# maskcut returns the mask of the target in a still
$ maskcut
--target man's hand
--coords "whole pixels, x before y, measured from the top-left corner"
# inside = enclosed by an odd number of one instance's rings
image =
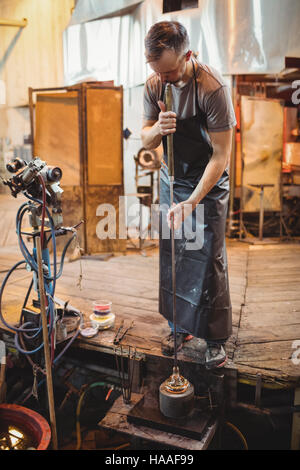
[[[173,221],[175,230],[179,229],[182,223],[192,212],[195,207],[191,200],[187,200],[177,204],[173,203],[172,207],[169,210],[167,214],[167,220],[169,228],[171,228],[172,219]]]
[[[161,101],[157,101],[158,105],[161,111],[159,114],[158,119],[158,125],[159,131],[162,136],[174,133],[176,132],[176,113],[175,113],[171,111],[166,111],[166,107],[164,103]]]
[[[164,103],[162,101],[158,101],[158,105],[161,111],[160,112],[157,121],[152,121],[147,120],[143,122],[143,126],[141,134],[142,144],[145,149],[152,149],[156,148],[161,144],[162,136],[168,135],[176,132],[176,114],[170,111],[166,113],[166,108]]]

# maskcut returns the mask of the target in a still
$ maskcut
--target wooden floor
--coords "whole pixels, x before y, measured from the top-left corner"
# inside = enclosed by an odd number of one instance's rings
[[[230,287],[233,310],[233,333],[227,345],[229,360],[226,367],[236,369],[241,381],[255,381],[257,373],[261,373],[265,384],[287,386],[299,383],[300,373],[300,351],[297,358],[295,346],[300,349],[300,243],[286,243],[263,245],[251,245],[232,239],[227,241]],[[133,319],[135,324],[122,343],[136,346],[140,352],[146,355],[161,356],[160,345],[161,338],[168,330],[167,323],[158,312],[158,249],[147,251],[148,257],[143,257],[140,253],[128,250],[127,255],[114,256],[105,261],[92,257],[65,263],[63,275],[57,283],[56,296],[78,308],[88,317],[92,312],[92,301],[98,299],[110,299],[113,304],[113,310],[116,315],[115,329],[102,332],[90,340],[76,340],[78,347],[112,349],[114,335],[122,319],[128,327]],[[16,210],[22,202],[0,194],[0,212],[1,220],[0,243],[0,281],[2,281],[8,269],[18,260],[22,259],[18,248],[14,225]],[[4,294],[3,312],[8,322],[16,322],[19,317],[19,309],[32,276],[24,270],[20,270],[15,273]],[[77,285],[82,272],[81,286]],[[179,359],[183,359],[183,355],[179,352]],[[293,352],[296,360],[292,360]]]

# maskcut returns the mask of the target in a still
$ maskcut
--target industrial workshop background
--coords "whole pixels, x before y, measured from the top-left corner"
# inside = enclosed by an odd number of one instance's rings
[[[300,292],[299,288],[300,256],[300,0],[0,0],[0,448],[31,448],[117,450],[168,449],[183,453],[208,449],[300,449]],[[229,288],[232,307],[232,333],[226,344],[226,353],[216,368],[204,367],[208,348],[192,349],[200,338],[188,333],[179,352],[173,359],[162,352],[162,341],[171,327],[159,310],[160,281],[172,282],[173,315],[176,297],[175,248],[165,256],[171,262],[161,269],[158,217],[162,147],[146,151],[141,140],[144,86],[152,70],[145,58],[144,39],[152,24],[164,20],[177,20],[187,28],[194,57],[219,71],[230,91],[237,122],[233,132],[229,177],[230,185],[226,230]],[[15,413],[21,423],[38,430],[33,440],[20,439],[20,430],[3,429]],[[203,250],[194,268],[204,272],[212,257]],[[219,276],[227,281],[227,261],[218,253]],[[116,237],[101,237],[105,228],[104,219],[115,228]],[[209,287],[199,294],[204,305],[214,282],[209,279]],[[113,208],[114,220],[104,218],[106,204]],[[184,280],[194,296],[190,284],[193,273]],[[165,95],[172,105],[169,85]],[[218,341],[210,347],[224,347]]]

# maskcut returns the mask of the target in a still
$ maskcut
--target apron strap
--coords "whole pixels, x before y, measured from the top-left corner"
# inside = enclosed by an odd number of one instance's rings
[[[201,122],[204,126],[206,130],[208,129],[207,126],[207,117],[205,113],[200,107],[198,97],[198,85],[196,77],[196,73],[195,68],[194,61],[192,60],[193,71],[195,88],[195,106],[198,114],[201,120]]]

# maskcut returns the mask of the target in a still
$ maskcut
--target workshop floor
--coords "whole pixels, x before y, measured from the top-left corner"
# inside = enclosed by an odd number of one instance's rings
[[[283,384],[298,382],[300,375],[300,366],[292,356],[300,345],[300,243],[278,243],[266,245],[252,245],[232,239],[227,241],[230,287],[233,310],[233,333],[227,345],[229,361],[226,367],[237,369],[239,376],[251,380],[255,380],[257,373],[261,373],[267,382]],[[124,344],[129,344],[137,347],[139,351],[149,355],[160,356],[160,339],[168,330],[166,321],[158,314],[158,249],[147,250],[147,257],[134,250],[128,250],[127,255],[114,256],[102,261],[95,257],[65,263],[63,275],[57,284],[56,296],[82,310],[88,318],[92,311],[92,301],[100,298],[111,300],[116,318],[115,328],[101,333],[89,340],[77,340],[78,347],[91,349],[112,348],[114,335],[122,319],[126,327],[134,320],[134,326],[124,338]],[[14,224],[16,211],[21,202],[6,195],[0,195],[0,281],[5,277],[5,271],[21,258],[17,243]],[[4,303],[4,313],[9,323],[18,321],[19,309],[30,281],[30,274],[21,269],[14,275],[5,292]]]

